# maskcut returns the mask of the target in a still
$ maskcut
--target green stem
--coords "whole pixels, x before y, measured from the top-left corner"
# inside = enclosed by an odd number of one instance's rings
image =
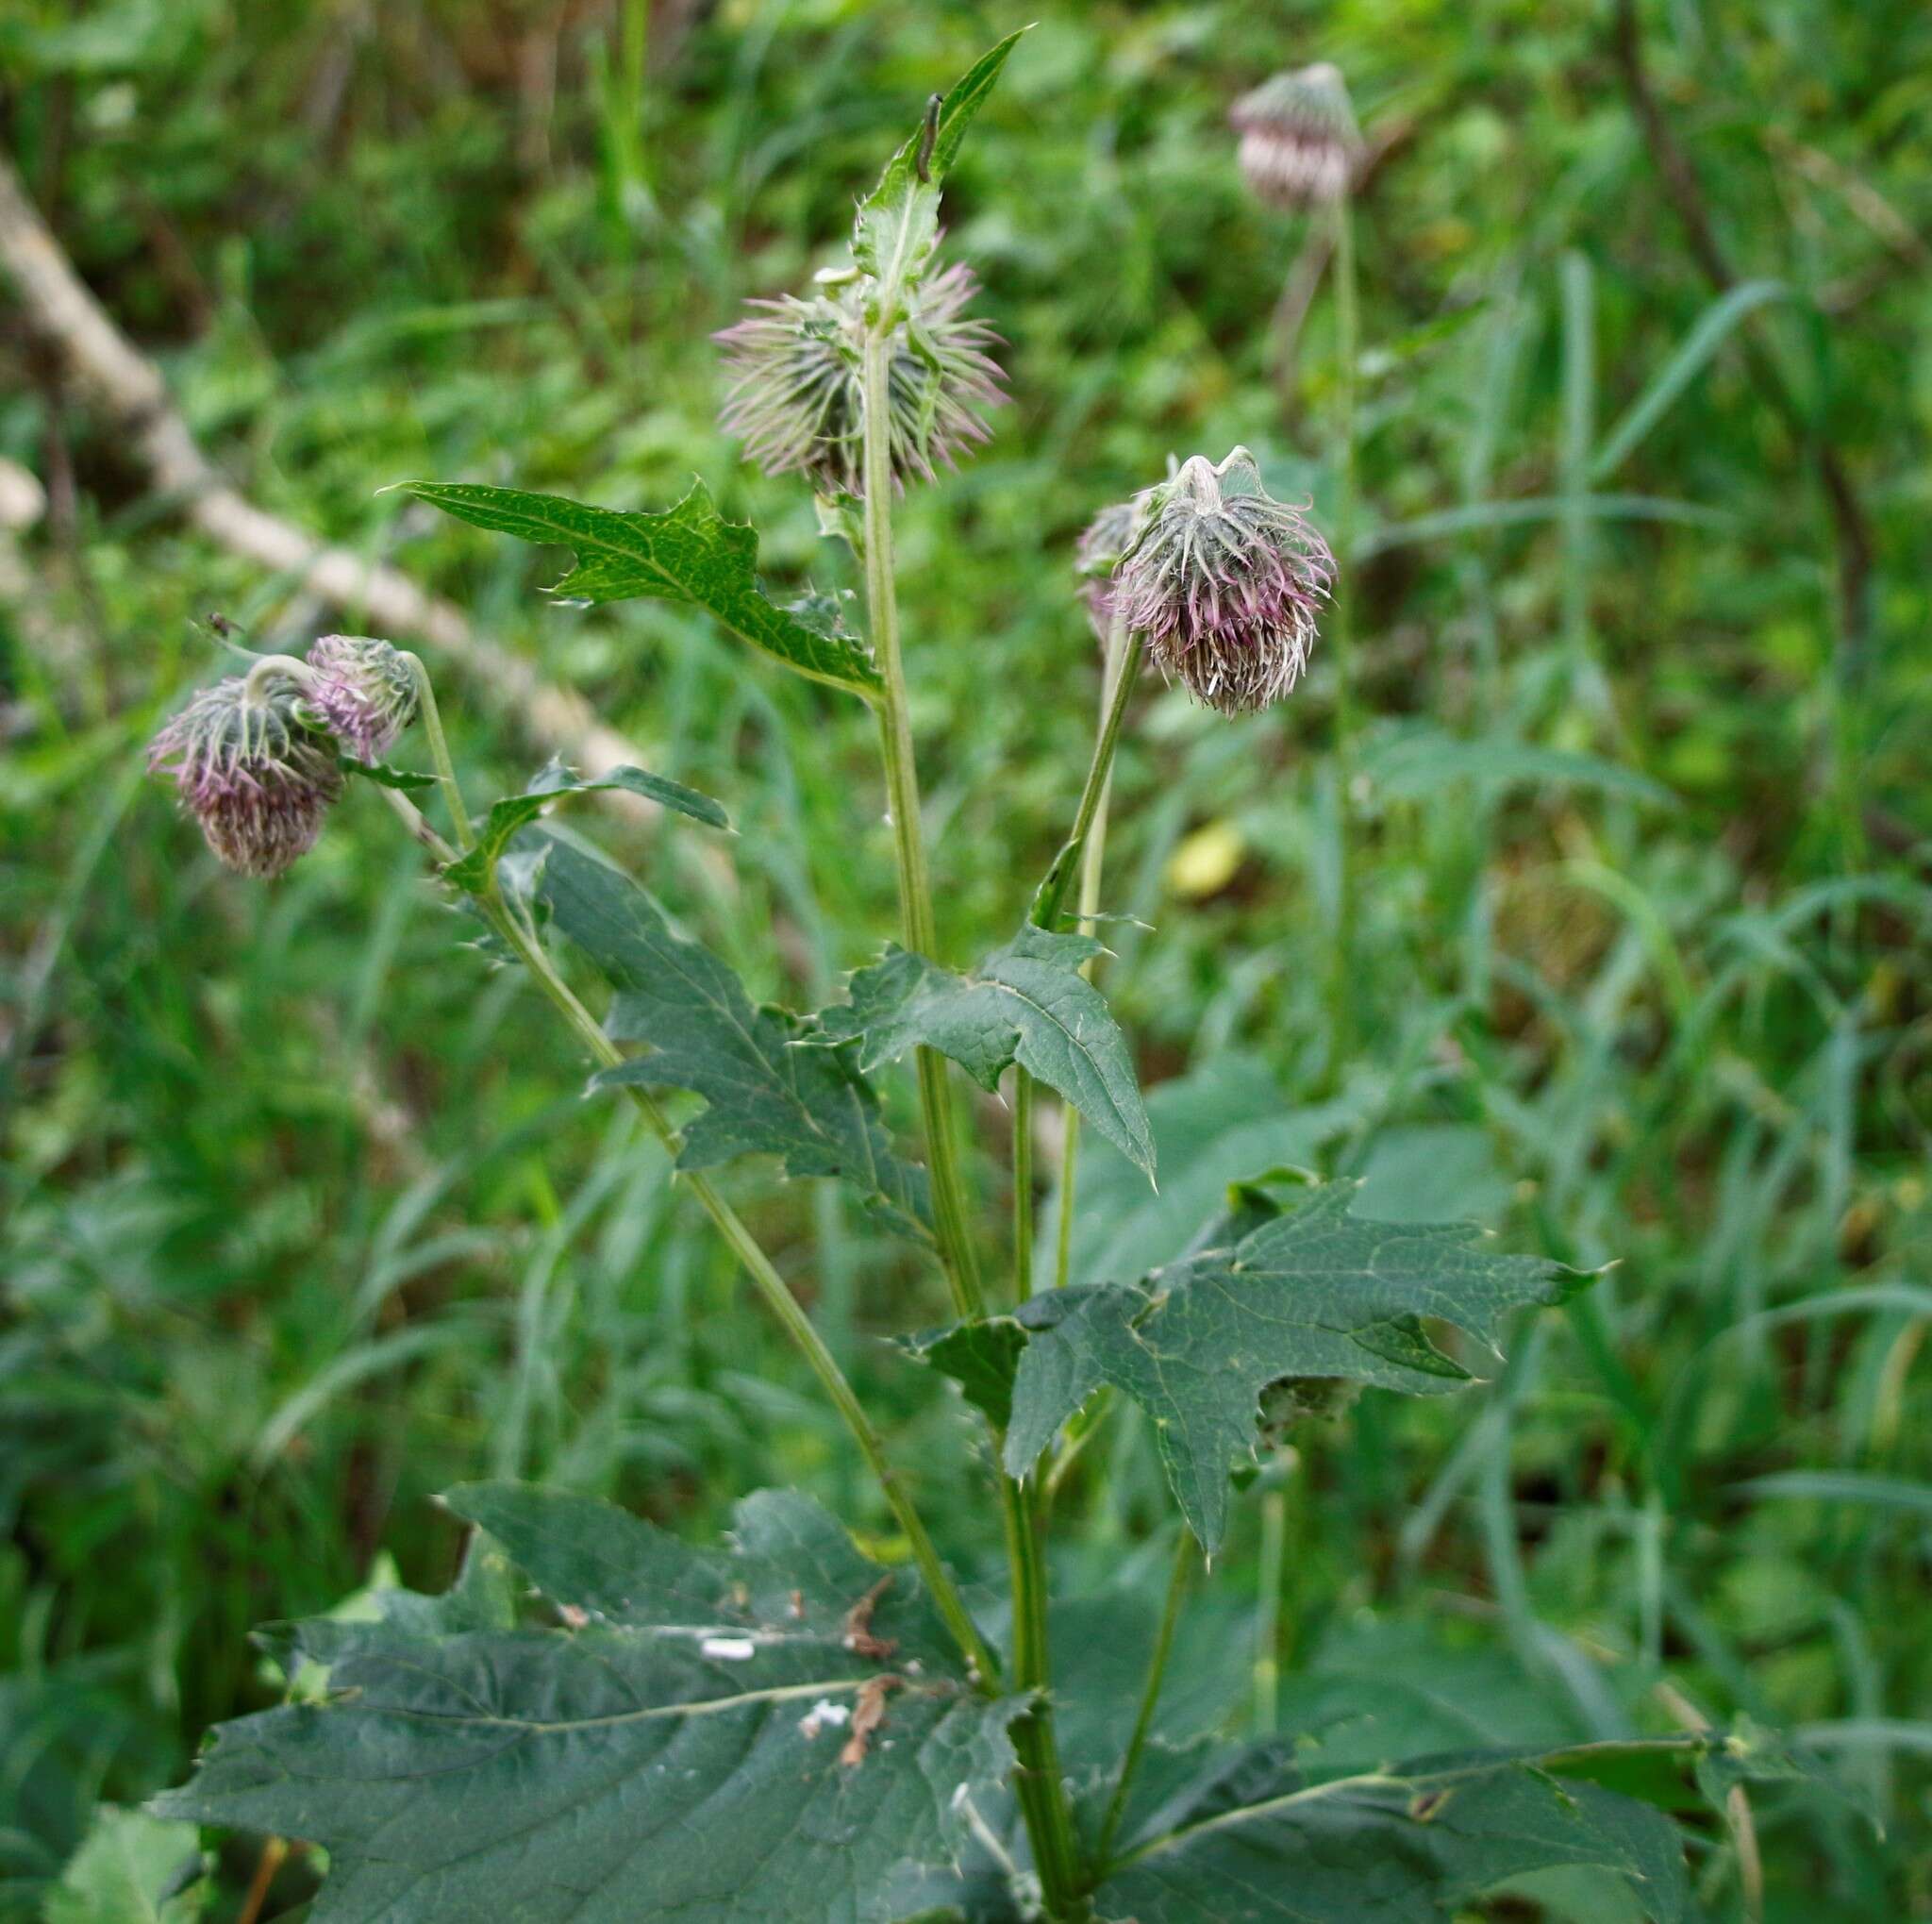
[[[439,783],[460,848],[466,852],[476,845],[474,829],[454,769],[430,678],[421,659],[412,653],[403,653],[416,684],[420,710]]]
[[[1080,846],[1080,932],[1091,935],[1101,898],[1105,845],[1112,776],[1111,754],[1104,769],[1087,836]],[[1069,1279],[1081,1126],[1080,1113],[1071,1105],[1064,1105],[1058,1217],[1057,1230],[1055,1286],[1064,1288]],[[1122,689],[1129,684],[1124,673],[1130,637],[1118,616],[1110,618],[1102,687],[1100,732],[1104,736],[1109,720],[1119,710]],[[1091,980],[1098,958],[1082,966]]]
[[[1337,482],[1333,551],[1339,559],[1327,631],[1336,686],[1333,775],[1336,785],[1337,888],[1335,936],[1328,986],[1330,1040],[1328,1079],[1332,1085],[1353,1052],[1356,893],[1350,816],[1353,749],[1356,723],[1352,648],[1354,526],[1356,518],[1356,395],[1358,355],[1357,284],[1350,199],[1345,193],[1334,203],[1334,287],[1338,368],[1336,446]]]
[[[907,949],[936,960],[936,929],[923,838],[919,788],[908,710],[894,574],[889,392],[891,316],[886,316],[867,333],[862,361],[863,426],[863,549],[870,631],[883,683],[877,705],[890,813],[895,843],[903,938]],[[935,1229],[957,1309],[962,1317],[974,1320],[985,1313],[984,1297],[970,1232],[943,1057],[923,1046],[915,1052],[918,1082],[933,1191]]]
[[[690,1189],[808,1363],[856,1441],[907,1541],[930,1596],[981,1686],[991,1692],[999,1685],[1000,1666],[967,1609],[917,1510],[886,1454],[883,1441],[834,1356],[758,1243],[706,1176],[675,1168],[682,1139],[654,1096],[641,1085],[629,1084],[625,1091],[674,1163],[674,1175]],[[625,1059],[557,970],[540,942],[506,902],[492,880],[490,895],[476,898],[490,927],[521,959],[554,1007],[601,1067],[616,1067]],[[404,795],[386,788],[381,792],[419,842],[445,862],[456,856]]]
[[[1266,1491],[1262,1500],[1257,1644],[1254,1669],[1255,1723],[1258,1734],[1271,1735],[1276,1728],[1279,1676],[1279,1642],[1286,1542],[1287,1514],[1285,1491],[1278,1487]]]
[[[1192,1561],[1193,1541],[1185,1525],[1179,1535],[1165,1602],[1135,1725],[1101,1829],[1095,1855],[1103,1869],[1125,1809],[1127,1797],[1151,1732]]]
[[[1013,1116],[1012,1179],[1014,1301],[1023,1303],[1033,1294],[1034,1182],[1034,1119],[1036,1080],[1025,1068],[1016,1068]]]

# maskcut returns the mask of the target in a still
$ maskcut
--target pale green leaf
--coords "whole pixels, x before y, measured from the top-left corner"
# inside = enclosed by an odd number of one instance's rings
[[[1036,1297],[1017,1313],[1031,1332],[1015,1375],[1006,1461],[1014,1475],[1027,1472],[1063,1422],[1104,1382],[1140,1402],[1153,1419],[1162,1459],[1189,1523],[1211,1551],[1224,1530],[1229,1470],[1253,1456],[1262,1391],[1288,1378],[1353,1381],[1418,1394],[1438,1394],[1469,1380],[1469,1372],[1432,1342],[1424,1320],[1446,1322],[1488,1343],[1499,1317],[1513,1307],[1559,1303],[1591,1279],[1546,1259],[1495,1253],[1474,1226],[1380,1222],[1350,1214],[1357,1184],[1339,1182],[1317,1188],[1299,1205],[1224,1246],[1207,1249],[1152,1274],[1141,1286],[1102,1285],[1065,1290]]]
[[[924,1044],[952,1058],[990,1092],[1014,1062],[1067,1099],[1147,1176],[1154,1174],[1154,1143],[1124,1038],[1097,989],[1079,973],[1080,965],[1102,950],[1085,936],[1050,932],[1028,924],[964,978],[896,946],[851,979],[848,1005],[826,1011],[821,1018],[828,1039],[858,1041],[860,1067],[870,1070]]]
[[[472,525],[535,544],[569,547],[576,557],[575,566],[550,591],[558,596],[599,603],[641,597],[664,599],[701,607],[754,646],[808,678],[870,696],[881,684],[865,644],[837,630],[834,606],[811,596],[791,609],[768,598],[757,578],[758,535],[751,526],[724,521],[701,480],[677,505],[658,512],[609,510],[556,496],[480,485],[413,482],[401,484],[408,493]]]
[[[873,192],[860,204],[854,229],[853,253],[858,267],[895,291],[918,275],[937,240],[940,189],[961,146],[968,127],[992,89],[1024,28],[991,48],[946,92],[929,124],[924,122],[891,157]]]
[[[142,1812],[104,1805],[97,1807],[85,1839],[45,1900],[45,1924],[186,1924],[203,1915],[208,1891],[197,1830],[192,1823],[164,1819]]]
[[[819,1036],[806,1020],[777,1008],[754,1006],[734,971],[705,948],[674,930],[653,898],[618,871],[566,843],[551,839],[536,885],[558,928],[591,957],[617,993],[606,1026],[614,1039],[649,1044],[651,1051],[598,1077],[599,1087],[631,1083],[691,1090],[710,1105],[687,1126],[679,1166],[698,1170],[750,1153],[774,1153],[793,1177],[841,1177],[895,1229],[924,1238],[928,1211],[925,1173],[893,1155],[873,1093],[849,1047],[805,1046]]]
[[[870,1564],[835,1521],[802,1497],[764,1495],[741,1504],[729,1550],[696,1550],[595,1500],[512,1485],[456,1491],[451,1507],[481,1523],[534,1584],[549,1627],[457,1631],[402,1622],[302,1624],[293,1633],[302,1654],[328,1667],[335,1695],[323,1704],[289,1706],[222,1726],[194,1780],[159,1801],[166,1815],[305,1840],[328,1849],[331,1873],[312,1914],[319,1924],[617,1924],[671,1916],[685,1924],[888,1924],[957,1902],[969,1797],[995,1798],[1013,1763],[1006,1731],[1023,1701],[991,1702],[971,1688],[913,1575]]]
[[[514,835],[560,797],[605,791],[632,793],[715,828],[730,828],[724,807],[710,797],[676,782],[635,767],[621,766],[595,779],[583,779],[555,761],[539,772],[524,793],[493,801],[478,828],[476,845],[443,870],[444,878],[471,893],[486,893],[499,858]]]

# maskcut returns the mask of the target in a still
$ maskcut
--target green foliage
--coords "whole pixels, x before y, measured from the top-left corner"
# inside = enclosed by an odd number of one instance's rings
[[[1011,941],[990,954],[965,978],[897,947],[850,979],[848,1005],[821,1012],[824,1032],[832,1043],[858,1042],[860,1065],[868,1071],[924,1044],[951,1058],[990,1093],[1014,1062],[1062,1096],[1152,1179],[1155,1151],[1127,1045],[1100,994],[1080,973],[1081,965],[1103,952],[1100,943],[1024,925]]]
[[[721,804],[683,785],[633,767],[617,767],[601,778],[586,781],[554,761],[539,772],[524,793],[493,801],[478,829],[476,845],[442,870],[444,878],[470,893],[487,892],[501,856],[518,831],[539,818],[555,799],[589,793],[621,791],[636,795],[714,828],[729,828],[728,818]]]
[[[753,646],[811,679],[869,695],[878,682],[865,644],[840,631],[835,611],[814,597],[780,607],[764,594],[757,578],[758,537],[753,527],[723,519],[703,481],[695,481],[681,502],[660,512],[621,512],[586,506],[561,497],[477,485],[408,482],[407,492],[472,525],[541,545],[568,546],[576,558],[572,570],[549,591],[559,597],[598,604],[644,596],[701,607]]]
[[[97,1811],[90,1832],[50,1893],[44,1911],[45,1924],[188,1924],[203,1915],[208,1893],[197,1830],[192,1824],[104,1805]]]
[[[766,1494],[741,1502],[729,1552],[696,1550],[605,1504],[525,1486],[482,1485],[452,1493],[451,1507],[483,1526],[535,1586],[540,1623],[519,1630],[460,1630],[411,1614],[373,1625],[312,1620],[290,1632],[295,1654],[328,1668],[331,1697],[225,1726],[192,1784],[159,1800],[164,1815],[319,1840],[330,1849],[333,1871],[314,1915],[319,1923],[476,1924],[508,1916],[608,1918],[673,1914],[703,1924],[832,1916],[888,1924],[945,1899],[967,1827],[965,1799],[996,1787],[1012,1764],[1005,1731],[1020,1705],[978,1698],[950,1663],[946,1635],[911,1579],[868,1562],[835,1520],[801,1497]]]
[[[703,947],[673,930],[651,897],[608,865],[562,842],[545,845],[538,889],[558,928],[590,956],[617,994],[606,1027],[616,1040],[648,1044],[650,1052],[598,1076],[597,1087],[632,1083],[687,1089],[706,1096],[708,1106],[685,1130],[679,1166],[701,1170],[751,1152],[778,1154],[791,1176],[840,1177],[897,1230],[923,1237],[928,1208],[924,1173],[893,1155],[878,1114],[877,1099],[847,1049],[808,1046],[820,1039],[810,1024],[779,1009],[754,1007],[736,975]]]

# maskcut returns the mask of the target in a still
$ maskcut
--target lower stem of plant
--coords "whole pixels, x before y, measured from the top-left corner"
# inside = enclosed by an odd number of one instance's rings
[[[1353,649],[1353,531],[1356,515],[1356,379],[1358,355],[1357,281],[1352,216],[1346,194],[1334,207],[1334,276],[1338,372],[1338,418],[1334,443],[1337,473],[1334,549],[1339,560],[1327,638],[1335,667],[1334,767],[1336,820],[1336,912],[1327,996],[1330,1031],[1326,1080],[1331,1087],[1339,1083],[1341,1069],[1353,1056],[1356,910],[1355,855],[1351,827],[1353,748],[1356,728]]]

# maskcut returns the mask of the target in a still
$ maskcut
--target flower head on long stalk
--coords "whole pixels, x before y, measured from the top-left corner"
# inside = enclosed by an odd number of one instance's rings
[[[1288,694],[1302,675],[1316,638],[1319,603],[1330,592],[1336,566],[1327,544],[1298,510],[1267,494],[1252,454],[1239,446],[1217,467],[1197,455],[1186,461],[1170,480],[1143,493],[1146,525],[1113,574],[1114,607],[1129,628],[1146,634],[1153,658],[1199,699],[1229,714],[1254,711]]]
[[[811,296],[752,301],[748,317],[716,334],[734,379],[719,422],[744,442],[746,456],[770,474],[803,473],[823,495],[863,497],[863,360],[867,284],[854,276],[832,276]],[[890,367],[890,445],[893,481],[929,480],[991,433],[978,410],[1004,401],[1003,374],[991,354],[1000,339],[988,323],[963,313],[979,285],[970,267],[956,263],[907,289],[905,314],[893,331]]]
[[[351,756],[365,763],[378,761],[414,717],[418,697],[414,674],[408,660],[389,642],[374,638],[332,634],[322,637],[308,649],[306,660],[316,675],[304,696]]]
[[[1145,493],[1101,509],[1074,543],[1074,571],[1080,578],[1080,594],[1097,639],[1106,644],[1111,624],[1114,571],[1144,529],[1148,510]]]
[[[258,878],[279,876],[315,845],[330,805],[341,795],[342,782],[330,739],[308,726],[302,684],[281,672],[264,677],[259,670],[246,677],[229,677],[202,691],[158,732],[149,749],[149,769],[172,775],[183,808],[196,818],[209,847],[225,866]]]
[[[1362,151],[1361,140],[1343,76],[1336,66],[1324,62],[1278,75],[1241,96],[1230,109],[1229,121],[1241,137],[1238,161],[1252,191],[1266,203],[1291,208],[1339,200],[1350,191]]]

